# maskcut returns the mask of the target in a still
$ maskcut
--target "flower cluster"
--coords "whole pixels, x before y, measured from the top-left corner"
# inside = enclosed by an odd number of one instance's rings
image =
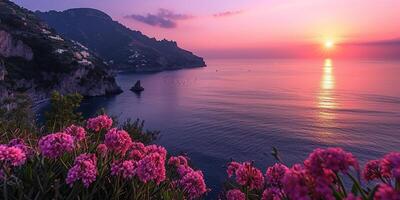
[[[132,144],[132,140],[128,133],[127,132],[123,130],[119,130],[115,128],[113,128],[108,131],[105,136],[105,144],[109,150],[111,150],[118,154],[120,154],[124,155],[128,150]]]
[[[183,195],[184,199],[199,199],[206,193],[207,189],[202,172],[191,168],[188,164],[188,158],[182,156],[172,157],[168,162],[174,173],[167,172],[167,152],[164,147],[156,145],[145,145],[141,142],[133,141],[129,133],[124,130],[112,128],[112,119],[105,114],[88,120],[86,128],[76,125],[71,125],[60,132],[53,133],[40,137],[37,144],[38,154],[33,150],[37,148],[28,146],[22,139],[13,139],[7,144],[0,144],[0,181],[14,181],[6,184],[15,185],[15,180],[8,179],[9,173],[15,178],[19,178],[17,173],[22,173],[20,183],[34,187],[36,180],[41,182],[43,174],[49,178],[44,181],[46,187],[50,186],[60,190],[61,195],[75,193],[73,198],[80,197],[79,194],[92,195],[101,190],[115,190],[110,192],[101,193],[100,195],[108,194],[112,195],[104,198],[111,198],[116,194],[127,198],[134,197],[138,199],[148,198],[153,199],[163,198],[163,193],[175,190]],[[58,183],[49,180],[63,180],[70,187],[64,187]],[[34,165],[24,165],[27,159],[35,156],[37,159],[31,159]],[[40,175],[33,174],[32,180],[32,170],[39,170]],[[135,193],[122,191],[127,189],[135,191]],[[43,161],[43,158],[50,158],[50,161]],[[28,181],[22,178],[29,177]],[[171,178],[167,174],[173,174]],[[87,198],[97,199],[91,196]],[[17,170],[11,171],[18,166]],[[52,170],[50,174],[47,170]],[[7,189],[12,187],[7,185]],[[148,191],[139,191],[144,189]],[[96,134],[88,135],[95,132]],[[30,174],[22,174],[26,172]]]
[[[32,157],[35,153],[34,150],[25,144],[24,140],[23,140],[19,138],[15,138],[10,141],[7,145],[3,144],[0,144],[0,181],[4,180],[8,173],[12,173],[13,166],[14,167],[18,167],[24,165],[28,159]]]
[[[248,162],[241,163],[235,162],[229,162],[227,169],[228,177],[236,176],[235,182],[238,184],[236,188],[231,188],[225,195],[228,200],[239,199],[243,199],[243,194],[245,191],[247,197],[249,190],[252,196],[259,196],[259,199],[266,200],[296,199],[305,200],[321,199],[328,200],[334,200],[341,196],[340,199],[349,200],[359,200],[363,199],[362,197],[372,196],[377,200],[400,200],[400,188],[393,186],[400,184],[400,153],[389,153],[379,160],[372,160],[366,163],[363,172],[363,177],[366,181],[377,180],[381,180],[383,183],[377,186],[376,190],[370,189],[356,188],[355,193],[349,193],[344,184],[340,175],[346,175],[358,185],[362,185],[358,180],[351,175],[354,171],[358,174],[360,170],[358,162],[354,156],[340,148],[328,148],[326,149],[315,149],[302,164],[296,164],[289,168],[281,163],[279,163],[267,168],[265,175],[265,182],[259,176],[259,170],[257,169]],[[371,195],[367,192],[377,191]],[[243,187],[247,189],[242,191]]]
[[[88,119],[87,124],[87,128],[94,131],[98,132],[103,129],[107,130],[111,128],[113,123],[113,121],[109,116],[105,115],[99,115],[101,116],[96,116],[98,117]]]
[[[149,147],[146,148],[144,144],[139,142],[133,142],[129,150],[129,153],[128,158],[133,160],[138,161],[142,159],[146,154],[147,150]]]
[[[288,169],[286,166],[280,163],[278,163],[268,168],[265,175],[267,184],[269,184],[272,186],[278,187],[282,186],[282,180]]]
[[[23,139],[19,138],[17,138],[10,140],[10,142],[8,144],[9,147],[15,147],[19,148],[25,153],[28,158],[32,157],[35,153],[35,151],[25,143]]]
[[[180,178],[176,181],[183,191],[189,195],[190,199],[195,199],[200,197],[205,194],[208,190],[206,186],[203,173],[201,171],[192,169],[188,164],[187,158],[183,156],[173,157],[173,156],[169,158],[168,164],[176,168],[176,170]]]
[[[137,166],[137,170],[136,168],[138,179],[145,183],[149,181],[154,181],[158,184],[165,180],[166,176],[165,161],[166,158],[165,155],[155,152],[150,152],[150,153],[140,160],[138,161]]]
[[[85,187],[89,187],[91,183],[95,181],[96,180],[97,172],[97,159],[95,155],[93,154],[82,154],[75,158],[75,159],[73,167],[69,169],[66,180],[66,183],[70,185],[70,186],[74,186],[72,184],[80,179]]]
[[[57,158],[65,153],[74,151],[75,146],[74,137],[66,133],[60,132],[57,133],[55,133],[47,135],[41,138],[38,143],[41,154],[46,157],[54,159]]]
[[[84,128],[79,126],[73,125],[70,126],[65,129],[65,133],[66,133],[74,137],[75,141],[80,142],[78,141],[83,141],[86,137],[86,132]]]
[[[137,164],[137,163],[132,160],[127,160],[120,162],[116,162],[111,165],[111,174],[115,176],[121,176],[125,179],[130,179],[135,175],[135,171]]]
[[[271,187],[273,188],[267,188],[263,191],[261,200],[281,200],[282,195],[281,191],[277,188]]]
[[[126,179],[130,179],[137,176],[140,181],[144,183],[151,181],[155,181],[158,185],[166,179],[166,171],[165,167],[166,155],[166,150],[162,147],[154,145],[145,146],[141,143],[132,143],[129,148],[129,153],[127,153],[126,160],[118,160],[113,163],[111,167],[111,174],[115,176],[120,176]]]
[[[400,198],[400,192],[398,191],[397,191],[389,185],[385,184],[380,184],[378,187],[378,189],[375,194],[374,197],[375,200],[399,200]]]
[[[353,166],[355,170],[359,170],[359,166],[357,161],[354,156],[350,153],[346,152],[340,148],[335,148],[319,149],[319,148],[314,150],[304,162],[305,168],[310,180],[315,184],[315,191],[313,191],[313,196],[330,200],[335,200],[333,192],[330,186],[337,181],[336,174],[340,172],[347,173],[351,166]]]
[[[264,177],[261,171],[253,166],[252,163],[246,162],[242,163],[232,162],[228,165],[228,169],[227,172],[230,177],[231,175],[235,174],[237,183],[242,186],[247,186],[251,189],[262,189],[264,185]]]
[[[380,165],[381,169],[382,176],[385,177],[393,177],[398,181],[400,181],[400,153],[395,152],[385,155],[384,157],[381,161]]]
[[[380,163],[382,161],[378,160],[371,160],[366,163],[363,173],[363,176],[365,180],[370,181],[375,179],[382,178],[382,175]]]
[[[336,173],[341,171],[342,172],[346,172],[352,165],[355,169],[359,169],[357,161],[351,153],[346,152],[340,148],[335,148],[319,149],[319,148],[314,150],[304,162],[304,164],[308,170],[312,175],[319,176],[328,173],[327,175],[332,172]]]
[[[203,174],[202,172],[197,170],[198,171],[191,170],[191,171],[187,173],[183,176],[179,182],[179,184],[186,193],[190,195],[188,196],[193,199],[197,198],[201,196],[208,191],[205,183]]]
[[[19,166],[24,164],[26,160],[26,155],[23,149],[14,146],[0,145],[0,161],[1,165],[6,167],[9,166]]]
[[[246,198],[244,193],[238,189],[231,189],[233,190],[229,190],[226,195],[227,200],[245,200]]]
[[[286,195],[292,199],[297,199],[308,200],[310,199],[308,195],[309,193],[308,188],[309,190],[310,181],[308,176],[305,170],[300,164],[296,164],[291,169],[287,171],[282,180],[283,186],[283,191],[285,191]]]

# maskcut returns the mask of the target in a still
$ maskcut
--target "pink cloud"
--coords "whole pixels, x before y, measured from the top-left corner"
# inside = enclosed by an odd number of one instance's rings
[[[146,15],[142,15],[134,14],[126,16],[124,18],[131,19],[144,23],[148,25],[161,27],[162,28],[173,28],[177,27],[177,21],[180,20],[185,20],[189,19],[194,18],[194,16],[185,14],[179,14],[167,9],[160,8],[156,14],[153,14],[149,13]]]
[[[213,15],[213,16],[218,18],[219,17],[225,17],[237,15],[242,13],[243,11],[241,10],[237,10],[239,11],[227,11],[214,14]]]

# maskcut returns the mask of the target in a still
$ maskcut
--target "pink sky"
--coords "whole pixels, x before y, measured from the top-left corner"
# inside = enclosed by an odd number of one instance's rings
[[[206,57],[226,57],[245,56],[252,57],[307,56],[313,56],[326,53],[344,56],[369,52],[382,55],[393,54],[400,49],[400,11],[400,1],[396,0],[280,0],[112,0],[70,0],[66,1],[56,0],[13,0],[18,4],[33,10],[62,10],[78,7],[90,7],[102,10],[109,14],[116,20],[133,29],[142,31],[146,35],[160,39],[164,38],[177,41],[180,46]],[[321,47],[325,40],[333,40],[336,44],[335,49],[325,53]],[[168,20],[168,24],[156,21],[151,25],[144,23],[149,21],[148,14]],[[388,42],[376,43],[377,41],[391,40],[388,48],[381,48]],[[160,14],[160,8],[167,12]],[[397,44],[396,48],[392,44]]]

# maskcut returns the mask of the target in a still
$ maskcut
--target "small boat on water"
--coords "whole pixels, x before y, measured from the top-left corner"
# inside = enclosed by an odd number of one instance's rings
[[[144,91],[144,89],[141,85],[141,84],[140,80],[138,80],[133,87],[130,88],[131,91],[137,93],[142,93],[140,92]]]

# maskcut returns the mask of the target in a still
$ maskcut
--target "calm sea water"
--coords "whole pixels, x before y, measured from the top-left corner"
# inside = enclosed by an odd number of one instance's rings
[[[184,152],[189,155],[194,165],[204,171],[208,186],[214,190],[210,197],[215,196],[226,176],[224,165],[231,159],[241,161],[254,160],[256,165],[265,170],[266,166],[273,164],[274,160],[270,153],[273,146],[278,148],[285,162],[289,165],[302,161],[314,148],[336,146],[352,152],[362,161],[382,156],[386,152],[400,150],[400,62],[347,61],[323,59],[319,60],[207,60],[208,67],[203,68],[164,72],[152,74],[121,74],[117,78],[125,92],[115,97],[104,97],[85,100],[83,107],[88,115],[103,106],[109,113],[122,119],[138,117],[145,120],[147,128],[161,131],[161,137],[156,143],[164,145],[172,153]],[[141,81],[146,90],[139,96],[128,90],[137,80]]]

